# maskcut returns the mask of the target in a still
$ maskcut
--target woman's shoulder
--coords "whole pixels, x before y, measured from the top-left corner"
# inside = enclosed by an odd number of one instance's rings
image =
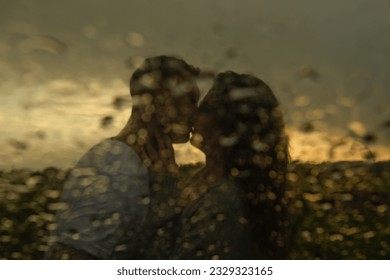
[[[243,190],[240,188],[238,184],[233,181],[228,179],[224,179],[215,185],[211,188],[210,189],[208,195],[206,192],[206,197],[210,197],[213,201],[218,202],[218,203],[223,202],[226,207],[231,207],[242,203],[242,198],[244,194]]]

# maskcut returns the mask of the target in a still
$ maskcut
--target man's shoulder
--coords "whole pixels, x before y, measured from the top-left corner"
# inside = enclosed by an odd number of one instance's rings
[[[133,148],[115,139],[105,139],[91,147],[84,155],[83,155],[73,169],[84,168],[93,168],[101,172],[108,173],[141,173],[147,176],[148,172],[142,161]]]
[[[126,155],[130,155],[134,157],[134,158],[138,158],[138,156],[133,149],[129,146],[117,140],[109,138],[105,139],[104,139],[90,148],[84,155],[83,157],[90,156],[90,155],[102,157],[113,156],[118,155],[116,156]]]

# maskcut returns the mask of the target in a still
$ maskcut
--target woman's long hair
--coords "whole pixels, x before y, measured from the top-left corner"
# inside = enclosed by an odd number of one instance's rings
[[[245,191],[246,219],[251,226],[254,258],[277,259],[286,258],[285,245],[286,206],[284,202],[284,196],[288,158],[288,145],[284,130],[284,122],[278,101],[272,91],[262,80],[250,75],[242,75],[232,72],[226,72],[218,75],[212,89],[215,99],[213,111],[216,113],[219,127],[223,129],[218,143],[223,147],[223,158],[225,165],[226,175],[232,178]]]

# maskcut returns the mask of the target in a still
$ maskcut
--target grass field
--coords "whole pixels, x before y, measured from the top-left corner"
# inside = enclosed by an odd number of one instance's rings
[[[292,259],[390,259],[390,161],[373,163],[359,162],[343,162],[316,164],[292,163],[287,176],[289,184],[286,194],[290,203],[289,214],[292,226],[288,234],[292,245],[289,256]],[[55,212],[60,206],[58,199],[61,192],[62,183],[68,172],[51,167],[42,171],[16,170],[9,172],[0,172],[0,259],[41,259],[47,248],[48,234],[54,228]],[[182,170],[187,174],[195,166],[185,166]]]

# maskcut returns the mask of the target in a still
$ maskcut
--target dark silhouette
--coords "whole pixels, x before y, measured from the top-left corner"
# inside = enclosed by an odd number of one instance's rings
[[[146,59],[142,66],[133,73],[130,84],[133,106],[132,115],[125,127],[117,136],[104,140],[90,149],[79,161],[70,173],[65,183],[61,199],[65,205],[57,214],[57,228],[53,235],[55,242],[47,254],[47,258],[58,259],[131,259],[144,257],[144,237],[150,240],[158,240],[157,233],[160,226],[169,224],[169,220],[175,215],[175,207],[167,203],[177,196],[176,182],[178,173],[178,167],[175,161],[172,144],[187,142],[193,125],[193,117],[196,112],[199,93],[194,79],[200,71],[182,60],[174,57],[160,56]]]
[[[281,259],[286,257],[284,236],[286,223],[286,209],[284,200],[285,182],[288,160],[288,145],[284,130],[284,121],[277,99],[271,90],[262,80],[250,75],[242,75],[232,72],[226,72],[218,75],[213,86],[199,107],[191,143],[206,154],[206,165],[185,182],[186,187],[183,191],[183,205],[188,204],[181,217],[181,227],[174,258],[197,259]]]

